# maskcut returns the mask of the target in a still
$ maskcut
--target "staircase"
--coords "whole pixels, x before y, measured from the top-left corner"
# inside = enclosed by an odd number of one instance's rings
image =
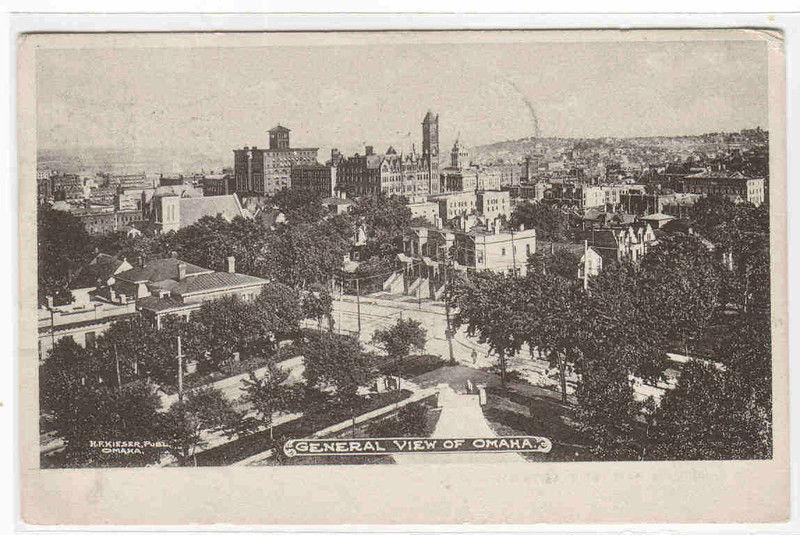
[[[399,272],[394,272],[383,284],[383,290],[387,292],[392,294],[396,294],[400,295],[404,293],[404,278],[403,273]]]

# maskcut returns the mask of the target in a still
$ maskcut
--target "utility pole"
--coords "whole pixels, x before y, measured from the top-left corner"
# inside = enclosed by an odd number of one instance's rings
[[[446,323],[446,337],[448,344],[449,358],[449,362],[454,362],[453,339],[453,333],[451,328],[450,307],[448,298],[448,269],[450,265],[450,258],[446,249],[446,245],[442,246],[444,253],[444,258],[445,262],[444,269],[444,293],[445,301]]]
[[[511,237],[511,244],[512,260],[513,272],[515,277],[517,276],[516,257],[516,250],[514,240],[514,235],[513,228],[510,229]]]
[[[177,338],[177,348],[178,372],[177,376],[178,382],[178,398],[179,402],[183,403],[183,358],[182,351],[181,338],[179,335]]]
[[[117,344],[115,343],[113,347],[114,347],[115,363],[117,380],[118,382],[118,388],[120,391],[122,386],[121,379],[120,366],[118,353],[117,348]]]
[[[360,291],[359,278],[355,278],[356,286],[357,308],[357,329],[360,338],[362,328],[361,321],[360,295]]]

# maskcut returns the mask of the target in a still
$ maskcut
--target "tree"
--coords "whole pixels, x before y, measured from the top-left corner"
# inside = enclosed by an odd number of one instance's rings
[[[288,188],[279,191],[274,194],[271,199],[273,205],[283,212],[287,218],[292,224],[305,223],[314,223],[322,219],[326,215],[326,211],[321,202],[321,198],[318,193],[306,190],[300,190],[292,188]]]
[[[303,296],[302,303],[303,314],[307,318],[317,320],[318,326],[321,329],[321,322],[323,317],[327,317],[329,330],[333,330],[333,321],[332,317],[333,307],[333,301],[331,295],[325,287],[319,287],[308,292]]]
[[[551,274],[567,279],[574,280],[578,278],[580,263],[580,258],[575,253],[562,248],[553,250],[555,251],[551,254],[547,251],[534,253],[528,257],[528,270],[538,273]]]
[[[537,239],[549,241],[568,241],[570,233],[570,226],[569,215],[555,207],[541,202],[535,203],[524,201],[516,205],[509,224],[515,228],[525,224],[525,228],[536,228]]]
[[[403,358],[408,356],[413,348],[421,352],[426,344],[426,337],[427,331],[422,327],[421,323],[413,319],[398,319],[396,323],[389,328],[376,330],[373,334],[372,340],[374,344],[381,347],[387,354],[390,358],[398,361],[398,366],[402,364]]]
[[[274,325],[272,321],[275,317],[269,317],[263,313],[261,307],[245,301],[235,294],[206,302],[192,314],[192,321],[200,325],[199,331],[205,351],[214,366],[218,367],[232,359],[237,352],[242,360],[266,352],[271,352],[273,348]]]
[[[551,366],[557,368],[561,385],[562,403],[567,403],[566,377],[569,365],[574,365],[579,355],[580,326],[584,311],[583,307],[586,296],[575,278],[569,279],[548,272],[543,274],[535,271],[529,271],[523,283],[526,287],[524,309],[519,312],[525,319],[524,337],[530,348],[536,348],[545,353]]]
[[[70,213],[43,206],[39,208],[37,215],[38,294],[39,303],[45,303],[48,296],[52,297],[55,305],[68,303],[73,300],[68,286],[81,265],[89,261],[92,253],[91,241],[81,221]]]
[[[648,457],[655,459],[676,460],[705,460],[770,458],[771,452],[771,415],[748,393],[748,389],[735,374],[698,361],[691,361],[685,365],[676,388],[665,393],[660,406],[652,415]]]
[[[297,388],[291,385],[284,384],[290,374],[271,362],[262,377],[258,377],[254,371],[250,372],[248,377],[242,380],[242,389],[244,393],[240,401],[251,406],[256,415],[256,422],[269,428],[270,439],[273,440],[273,416],[277,413],[289,411],[298,405],[300,394]]]
[[[688,356],[691,341],[700,337],[722,305],[722,273],[721,266],[700,242],[692,236],[674,235],[665,238],[643,258],[638,280],[645,303],[641,308],[659,320],[656,325],[665,339],[679,339]]]
[[[279,282],[272,282],[264,286],[254,302],[257,311],[263,318],[264,323],[269,326],[276,339],[287,339],[296,337],[299,332],[300,323],[304,316],[303,303],[299,292],[293,288]]]
[[[522,278],[500,273],[495,273],[487,270],[473,274],[467,278],[455,279],[448,290],[446,297],[450,306],[456,309],[452,322],[452,329],[457,330],[462,326],[466,326],[468,335],[478,337],[479,342],[488,344],[491,350],[498,355],[502,386],[506,386],[507,359],[514,356],[526,341],[526,317],[523,313],[527,299],[527,289]]]
[[[335,221],[323,220],[315,224],[305,223],[292,224],[276,232],[262,249],[260,256],[256,263],[256,275],[281,282],[294,288],[303,289],[316,284],[329,285],[334,273],[341,267],[342,259],[349,250],[349,234],[343,236],[342,219],[336,219]]]
[[[303,373],[307,389],[315,390],[317,394],[343,405],[353,405],[358,398],[357,392],[359,387],[367,385],[372,378],[373,370],[373,360],[369,354],[365,353],[357,339],[351,336],[322,331],[305,331],[298,345],[298,351],[304,357],[305,367]]]
[[[584,366],[584,373],[577,389],[578,408],[577,410],[579,430],[593,443],[592,452],[600,458],[617,460],[634,459],[639,455],[635,433],[635,419],[639,412],[640,404],[635,401],[632,386],[627,373],[622,367],[614,367],[594,362]]]
[[[65,466],[142,466],[156,461],[160,455],[159,450],[145,449],[142,456],[103,454],[99,449],[91,447],[91,441],[133,436],[142,441],[154,441],[160,438],[160,400],[150,385],[141,381],[126,384],[120,387],[91,372],[92,363],[77,363],[69,367],[59,367],[58,364],[70,361],[64,353],[72,350],[65,343],[56,350],[53,361],[44,364],[40,372],[40,389],[41,409],[49,415],[49,420],[58,437],[62,438],[65,444]]]
[[[231,403],[220,391],[210,387],[196,389],[186,394],[183,401],[179,401],[173,404],[165,415],[164,429],[172,447],[172,451],[182,465],[186,465],[193,459],[196,465],[196,449],[206,443],[203,434],[218,429],[228,431],[236,427],[241,420],[241,416],[236,412]]]
[[[402,239],[412,223],[412,215],[405,198],[396,196],[388,196],[382,194],[363,196],[356,200],[350,215],[355,222],[364,226],[366,231],[367,241],[364,251],[364,257],[368,258],[376,255],[387,258],[392,257],[402,250]]]

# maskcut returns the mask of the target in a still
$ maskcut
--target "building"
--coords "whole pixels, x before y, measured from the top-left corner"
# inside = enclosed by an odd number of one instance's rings
[[[527,273],[527,257],[536,251],[536,229],[523,229],[519,230],[503,229],[500,220],[495,220],[494,224],[478,225],[465,232],[459,232],[455,233],[454,258],[458,264],[469,270],[489,270],[497,272],[515,272],[523,276]]]
[[[511,204],[510,192],[506,191],[499,191],[486,190],[477,192],[476,196],[478,213],[484,217],[489,222],[501,217],[507,220],[510,218],[512,209]]]
[[[328,210],[332,215],[340,215],[348,213],[352,211],[355,204],[352,200],[346,198],[342,192],[337,192],[336,196],[323,199],[321,201],[322,206]]]
[[[439,118],[438,114],[434,114],[429,109],[422,122],[423,135],[422,146],[422,157],[427,173],[429,183],[427,193],[436,194],[440,192],[439,179]]]
[[[592,247],[588,245],[588,240],[584,240],[582,243],[541,241],[537,241],[537,253],[544,256],[555,254],[558,251],[566,251],[576,257],[575,272],[576,278],[581,279],[588,277],[596,276],[602,271],[603,265],[603,259],[599,252]]]
[[[338,189],[354,196],[379,194],[411,196],[431,194],[435,195],[441,192],[439,172],[439,163],[438,118],[429,111],[422,122],[423,138],[423,150],[420,156],[413,147],[409,154],[398,153],[393,147],[389,147],[385,154],[376,154],[372,146],[365,147],[365,155],[356,154],[348,158],[338,158],[336,181]]]
[[[372,146],[367,146],[363,156],[358,154],[340,161],[337,171],[337,188],[351,195],[379,195],[418,196],[440,191],[440,184],[437,176],[434,182],[430,174],[430,166],[425,158],[413,151],[408,154],[398,154],[392,146],[382,155],[376,154]]]
[[[606,202],[606,196],[604,191],[600,187],[564,182],[551,183],[551,187],[544,192],[544,201],[553,204],[560,206],[570,206],[582,209],[597,207],[604,207]]]
[[[478,187],[478,168],[471,165],[468,151],[460,145],[458,138],[450,152],[451,157],[449,166],[442,169],[440,177],[441,192],[458,192],[475,191]]]
[[[730,176],[723,176],[704,174],[688,176],[683,179],[683,192],[705,195],[723,196],[734,200],[739,198],[758,207],[765,202],[765,180],[761,178],[752,178],[738,174]]]
[[[322,197],[330,197],[334,195],[336,186],[337,167],[333,165],[323,165],[314,161],[314,163],[293,165],[291,169],[291,185],[292,189],[301,190],[317,194]]]
[[[219,272],[194,265],[173,257],[165,259],[152,260],[139,267],[118,273],[115,277],[114,291],[130,300],[135,300],[137,308],[143,316],[159,327],[164,316],[173,315],[188,317],[191,312],[201,307],[204,302],[235,295],[245,300],[253,300],[269,281],[257,277],[236,273],[234,257],[228,257],[225,271]]]
[[[439,215],[444,221],[448,221],[458,217],[477,213],[478,209],[478,205],[477,194],[473,191],[467,192],[451,193],[433,196],[428,200],[438,203],[439,211]]]
[[[200,178],[199,183],[204,196],[218,196],[231,194],[233,190],[233,180],[231,175],[227,174],[210,174]]]
[[[429,201],[423,197],[411,198],[407,206],[411,210],[412,218],[423,218],[431,224],[435,224],[439,215],[439,207],[438,203]]]
[[[215,217],[220,216],[230,222],[236,217],[243,217],[248,218],[252,216],[242,206],[236,194],[205,197],[189,197],[174,195],[155,196],[152,200],[153,209],[152,220],[159,231],[165,233],[178,230],[193,224],[205,216]]]
[[[279,190],[291,187],[291,170],[293,166],[317,163],[318,149],[313,147],[299,148],[290,146],[290,129],[279,125],[269,131],[269,149],[260,149],[255,146],[234,150],[234,180],[235,192],[241,194],[249,194],[272,195]]]
[[[650,224],[645,222],[641,223],[620,228],[609,228],[591,229],[583,231],[579,234],[579,239],[583,240],[601,256],[604,264],[627,262],[638,262],[657,242],[656,236]]]
[[[68,337],[82,347],[91,347],[99,335],[106,331],[111,324],[118,320],[130,318],[136,315],[136,307],[133,301],[108,291],[109,286],[115,282],[114,276],[132,267],[125,259],[99,253],[88,264],[82,266],[70,284],[73,301],[66,305],[54,306],[51,299],[43,306],[38,309],[38,347],[40,360],[44,360],[54,345],[60,340]]]

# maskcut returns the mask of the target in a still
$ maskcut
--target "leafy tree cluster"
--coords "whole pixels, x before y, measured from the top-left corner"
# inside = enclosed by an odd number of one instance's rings
[[[555,206],[539,202],[535,203],[527,201],[517,204],[511,216],[510,221],[511,226],[517,228],[521,225],[525,225],[525,228],[536,228],[537,239],[548,241],[564,242],[570,239],[572,232],[572,228],[569,215],[561,211]]]
[[[587,292],[579,282],[541,265],[523,277],[482,271],[454,281],[446,295],[455,311],[454,323],[486,343],[498,357],[504,382],[507,360],[526,346],[546,356],[561,380],[562,402],[568,403],[566,378],[570,374],[577,382],[575,398],[578,427],[592,442],[598,458],[637,459],[762,458],[771,452],[771,355],[768,289],[743,279],[757,272],[755,267],[729,270],[717,252],[696,236],[678,234],[663,237],[638,265],[609,266],[590,282]],[[682,370],[676,388],[666,391],[659,406],[652,400],[642,402],[634,396],[634,382],[654,383],[665,379],[668,351],[680,350],[692,357],[696,345],[708,340],[711,329],[724,335],[713,337],[713,354],[716,364],[694,359]],[[736,217],[722,222],[742,237],[769,239],[758,208],[744,206]],[[768,266],[768,255],[763,248],[750,257],[742,243],[730,243],[740,264],[755,266],[757,257]],[[747,306],[741,306],[729,289],[749,285]]]
[[[69,303],[72,299],[69,290],[69,284],[80,266],[89,260],[92,250],[91,240],[80,220],[68,213],[44,206],[40,208],[37,214],[38,293],[39,303],[45,303],[48,296],[53,298],[55,305]]]

